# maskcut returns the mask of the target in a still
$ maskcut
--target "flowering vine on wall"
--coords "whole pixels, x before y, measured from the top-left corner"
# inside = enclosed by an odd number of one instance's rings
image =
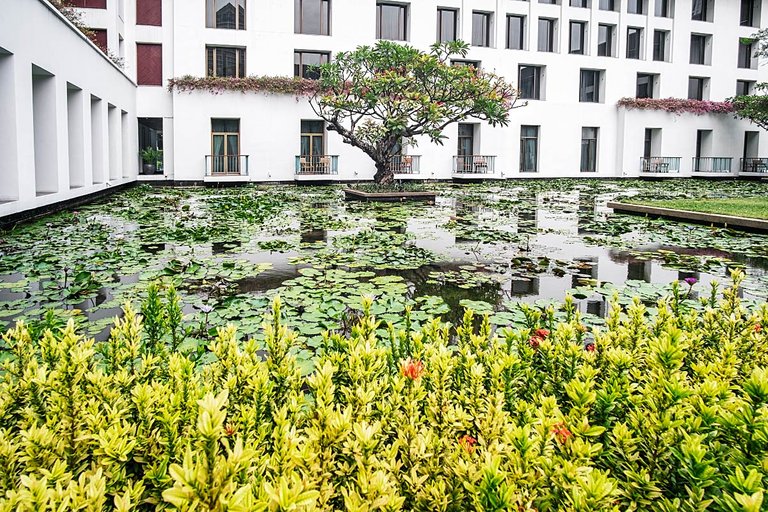
[[[318,81],[296,77],[272,76],[251,76],[242,78],[226,77],[196,77],[188,75],[177,78],[173,78],[168,81],[168,90],[180,92],[202,91],[217,94],[230,91],[249,92],[257,92],[269,94],[290,94],[298,96],[309,96],[315,93],[318,87]]]
[[[627,109],[650,110],[659,110],[678,115],[685,113],[691,113],[696,115],[711,114],[725,114],[734,112],[734,107],[732,103],[728,101],[718,102],[703,100],[671,98],[621,98],[616,105]]]

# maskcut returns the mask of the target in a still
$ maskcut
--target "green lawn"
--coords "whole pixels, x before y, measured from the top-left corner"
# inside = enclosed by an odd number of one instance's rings
[[[745,198],[701,199],[680,199],[649,201],[631,201],[632,203],[650,206],[717,214],[764,219],[768,219],[768,197],[747,197]]]

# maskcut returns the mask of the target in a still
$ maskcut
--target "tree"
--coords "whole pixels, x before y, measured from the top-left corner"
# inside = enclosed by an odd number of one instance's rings
[[[768,129],[768,95],[765,94],[768,89],[768,83],[757,83],[754,88],[755,94],[745,95],[733,97],[727,100],[732,103],[735,115],[740,118],[749,120],[761,128]],[[761,29],[749,38],[743,38],[742,42],[755,44],[756,47],[754,56],[758,58],[764,58],[768,57],[768,29]]]
[[[460,41],[436,43],[427,54],[412,47],[382,40],[374,46],[360,46],[355,51],[339,53],[333,62],[321,65],[318,92],[310,98],[310,103],[317,116],[325,121],[329,130],[339,132],[344,142],[359,148],[374,161],[376,167],[375,182],[382,184],[393,183],[392,159],[403,144],[415,144],[415,136],[427,136],[432,143],[441,144],[446,137],[442,132],[448,125],[470,118],[487,121],[491,126],[507,126],[509,110],[515,107],[516,90],[501,77],[470,66],[452,66],[449,59],[453,56],[466,56],[469,45]]]

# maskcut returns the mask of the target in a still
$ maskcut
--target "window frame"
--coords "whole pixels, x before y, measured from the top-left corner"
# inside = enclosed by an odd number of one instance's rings
[[[379,39],[395,41],[409,41],[409,31],[408,29],[410,4],[404,3],[381,1],[376,2],[376,39]],[[403,37],[401,38],[394,38],[382,37],[382,15],[384,7],[391,7],[398,8],[399,10],[398,18],[402,18],[402,22],[399,22]]]
[[[627,29],[627,34],[626,53],[625,57],[628,59],[639,60],[643,60],[643,39],[644,31],[642,27],[628,26]],[[637,35],[637,41],[636,56],[633,56],[635,52],[632,52],[633,47],[631,45],[631,41],[634,39],[631,35],[634,31]]]
[[[319,72],[316,77],[305,76],[303,71],[304,67],[303,60],[304,55],[317,55],[321,56],[321,61],[319,65],[311,65],[314,66],[318,66],[330,62],[331,58],[331,54],[329,51],[309,50],[294,50],[294,77],[302,78],[312,80],[320,79]],[[296,66],[298,66],[299,74],[296,74]],[[325,57],[325,62],[322,61],[322,57]],[[300,62],[296,62],[298,56]]]
[[[437,9],[437,27],[436,42],[443,42],[456,41],[458,38],[458,19],[459,10],[455,8],[439,7]],[[453,37],[444,39],[442,36],[443,28],[443,13],[451,13],[453,16],[453,25],[452,29],[453,33]]]
[[[472,11],[472,29],[471,46],[492,48],[493,44],[493,13],[486,11]],[[476,17],[480,17],[483,19],[482,24],[484,34],[480,34],[482,40],[479,44],[475,32],[475,23]]]
[[[601,82],[604,71],[605,70],[583,68],[580,69],[579,90],[579,103],[602,103],[601,86]],[[585,87],[585,78],[586,74],[591,74],[594,78],[594,83],[592,84],[593,90],[592,95],[594,99],[587,99],[588,97],[587,87]]]
[[[330,36],[332,27],[332,9],[331,0],[294,0],[294,34],[317,35]],[[320,25],[319,32],[306,31],[304,20],[304,2],[313,2],[311,1],[319,2],[320,6]],[[325,13],[325,20],[322,18]],[[324,26],[323,21],[326,21]]]
[[[518,90],[520,99],[533,100],[542,100],[542,78],[543,66],[539,65],[519,64],[518,67]],[[524,95],[522,86],[523,82],[522,75],[524,69],[531,69],[535,70],[533,77],[534,86],[533,84],[534,95]]]
[[[569,23],[569,54],[582,55],[586,55],[587,53],[586,49],[587,33],[587,22],[579,20],[571,20]],[[574,50],[574,27],[578,28],[580,47]]]
[[[580,173],[597,173],[599,136],[599,127],[582,127],[580,163]],[[588,162],[591,162],[591,168],[584,169],[585,141],[587,142]],[[585,135],[585,130],[593,130],[594,135],[590,138],[589,135]]]
[[[598,24],[598,35],[597,56],[616,57],[615,50],[615,37],[616,25],[610,24]],[[606,29],[606,46],[608,53],[601,53],[601,45],[600,38],[602,29]]]
[[[520,158],[519,173],[538,173],[540,137],[540,133],[541,129],[540,125],[521,125],[520,130],[520,149],[519,154]],[[531,140],[535,141],[534,145],[533,160],[533,169],[528,169],[524,167],[525,161],[524,155],[526,155],[526,142]],[[535,135],[526,135],[524,130],[533,128]]]
[[[658,62],[668,62],[669,58],[668,47],[670,36],[670,31],[666,30],[654,29],[653,51],[652,60]],[[661,36],[661,43],[660,45],[657,36]],[[657,58],[659,55],[659,49],[661,53],[661,58]]]
[[[507,14],[506,19],[506,38],[505,45],[506,49],[512,49],[525,50],[525,43],[526,15],[514,14]],[[510,22],[512,18],[520,20],[519,48],[513,47],[510,45],[511,37]]]
[[[246,76],[246,48],[238,46],[205,45],[206,71],[206,77],[211,77],[215,78],[219,77],[238,78],[244,78]],[[235,76],[225,75],[220,75],[216,74],[217,63],[219,58],[218,53],[222,50],[235,50]],[[209,51],[213,51],[213,59],[210,67]],[[211,65],[213,69],[213,74],[211,74]]]
[[[557,24],[557,19],[544,17],[539,17],[537,26],[538,30],[537,37],[537,51],[548,53],[555,53],[555,44]],[[548,28],[548,38],[547,43],[548,49],[542,49],[541,43],[542,41],[541,30],[542,22],[546,23]]]
[[[235,11],[235,27],[221,27],[217,26],[218,22],[216,18],[217,11],[215,9],[215,4],[216,0],[206,0],[205,4],[206,12],[206,28],[221,30],[247,30],[247,0],[228,0],[236,4]],[[239,8],[240,3],[243,7],[242,17]]]

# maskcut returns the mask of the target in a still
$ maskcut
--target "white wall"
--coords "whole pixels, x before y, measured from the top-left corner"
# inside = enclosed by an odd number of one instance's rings
[[[132,148],[136,146],[136,105],[135,84],[74,27],[44,0],[0,0],[0,10],[14,16],[0,16],[0,82],[3,92],[0,102],[0,141],[3,158],[0,170],[0,196],[17,200],[0,204],[0,216],[11,214],[69,199],[103,189],[110,174],[108,149],[112,143],[117,151],[111,185],[135,180],[136,171],[123,173],[120,148],[125,144]],[[93,159],[91,130],[93,109],[91,102],[92,95],[102,99],[96,110],[102,127],[96,147],[104,146],[102,157]],[[113,136],[114,142],[110,142],[107,118],[107,104],[114,105],[117,113],[126,112],[128,131],[123,135],[118,114]],[[94,176],[105,176],[102,180],[93,180]]]

